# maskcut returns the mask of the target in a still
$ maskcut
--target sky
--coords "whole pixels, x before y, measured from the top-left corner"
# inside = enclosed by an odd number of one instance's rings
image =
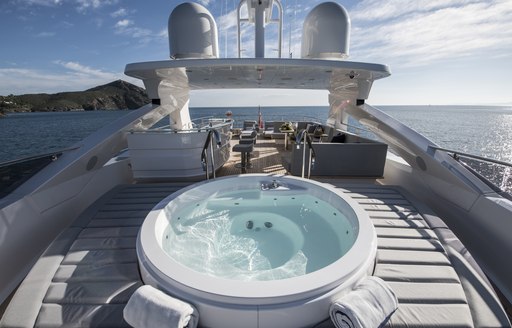
[[[350,57],[346,60],[388,64],[393,75],[374,83],[368,102],[377,105],[512,105],[512,0],[343,0],[338,2],[346,8],[351,18]],[[170,59],[167,26],[168,17],[173,8],[183,1],[161,0],[0,0],[0,95],[32,93],[48,93],[83,90],[119,79],[143,85],[124,75],[124,67],[128,63]],[[199,0],[215,17],[219,31],[219,43],[220,57],[236,57],[236,0]],[[285,8],[283,51],[285,57],[291,52],[293,58],[300,58],[300,39],[304,17],[320,0],[280,0]],[[229,93],[234,105],[283,105],[279,93],[254,94]],[[298,105],[321,105],[326,103],[326,94],[321,92],[302,92],[292,97]],[[225,95],[218,92],[192,93],[192,106],[214,106]],[[276,24],[267,27],[266,56],[275,57]],[[251,56],[251,43],[244,41],[245,56]],[[244,36],[249,35],[250,27],[244,25]],[[292,95],[293,91],[283,91]]]

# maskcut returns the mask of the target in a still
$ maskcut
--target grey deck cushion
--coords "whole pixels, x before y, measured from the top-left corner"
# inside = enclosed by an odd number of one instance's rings
[[[467,304],[467,300],[462,287],[460,284],[449,283],[415,282],[388,281],[388,284],[397,295],[400,303],[402,305],[410,303],[423,304]]]
[[[121,263],[99,264],[91,264],[68,265],[62,264],[54,275],[53,280],[55,282],[77,282],[124,281],[134,281],[140,278],[137,263],[133,262],[134,263]]]
[[[142,285],[138,268],[135,247],[135,241],[139,228],[148,212],[163,198],[187,184],[156,184],[118,187],[107,193],[92,205],[66,230],[53,242],[36,264],[20,286],[9,305],[0,323],[0,327],[59,327],[63,326],[78,327],[124,327],[128,325],[123,318],[124,306],[135,289]]]
[[[137,261],[137,257],[135,249],[132,248],[128,249],[107,249],[85,250],[70,250],[62,262],[62,264],[97,264],[118,263],[135,262]]]
[[[386,327],[435,327],[458,328],[472,328],[473,327],[472,317],[467,304],[417,304],[400,304],[399,308],[391,317]]]
[[[123,320],[123,310],[126,304],[57,304],[51,303],[42,305],[39,316],[36,323],[36,327],[106,327],[131,327]]]
[[[142,281],[112,281],[100,282],[96,281],[90,282],[72,282],[68,283],[60,282],[55,282],[51,283],[44,299],[44,303],[78,304],[116,304],[114,303],[126,304],[133,292],[142,285]]]
[[[55,273],[58,269],[61,262],[70,246],[78,235],[81,229],[79,228],[69,228],[61,233],[56,239],[48,248],[34,266],[16,292],[9,304],[0,322],[0,327],[33,327],[39,312],[40,308],[47,290]]]

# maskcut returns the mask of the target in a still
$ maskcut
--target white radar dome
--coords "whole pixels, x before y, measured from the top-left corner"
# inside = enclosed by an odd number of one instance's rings
[[[302,58],[335,59],[343,59],[348,57],[349,50],[350,19],[345,8],[338,4],[333,2],[326,2],[318,5],[312,9],[305,19],[303,26],[301,56]]]
[[[218,58],[218,40],[217,27],[215,21],[209,11],[204,7],[195,3],[182,3],[173,10],[169,17],[168,28],[170,51],[170,57],[175,59],[188,58]]]

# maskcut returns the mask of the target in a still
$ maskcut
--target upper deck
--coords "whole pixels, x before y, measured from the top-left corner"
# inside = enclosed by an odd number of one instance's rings
[[[5,328],[19,325],[53,327],[68,325],[124,327],[126,323],[123,319],[123,309],[131,294],[143,284],[139,275],[135,247],[137,230],[152,207],[169,194],[183,188],[187,183],[123,185],[106,194],[82,214],[71,226],[60,235],[34,267],[13,298],[0,325]],[[324,178],[319,180],[337,187],[358,202],[369,215],[378,233],[378,256],[373,274],[387,281],[396,293],[400,304],[399,308],[387,324],[391,327],[477,327],[483,323],[491,327],[499,327],[507,322],[498,304],[490,292],[482,292],[490,288],[486,280],[478,277],[468,259],[456,250],[461,244],[430,210],[399,187],[381,186],[376,179],[356,179]],[[282,159],[290,151],[285,151],[283,140],[268,139],[257,142],[250,172],[286,174]],[[239,174],[239,170],[233,166],[240,159],[236,155],[219,171],[219,175]],[[333,327],[329,319],[317,327]]]

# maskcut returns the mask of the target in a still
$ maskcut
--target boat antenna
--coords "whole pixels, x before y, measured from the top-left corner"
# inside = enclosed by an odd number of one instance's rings
[[[224,26],[224,40],[225,50],[224,55],[226,58],[228,57],[227,52],[228,52],[227,41],[227,37],[228,35],[227,30],[227,26]],[[228,0],[225,0],[224,5],[224,15],[226,15],[227,16],[229,12],[228,9]]]
[[[289,42],[288,46],[289,52],[288,50],[289,56],[289,58],[292,58],[291,46],[292,34],[292,25],[291,12],[289,15]]]

